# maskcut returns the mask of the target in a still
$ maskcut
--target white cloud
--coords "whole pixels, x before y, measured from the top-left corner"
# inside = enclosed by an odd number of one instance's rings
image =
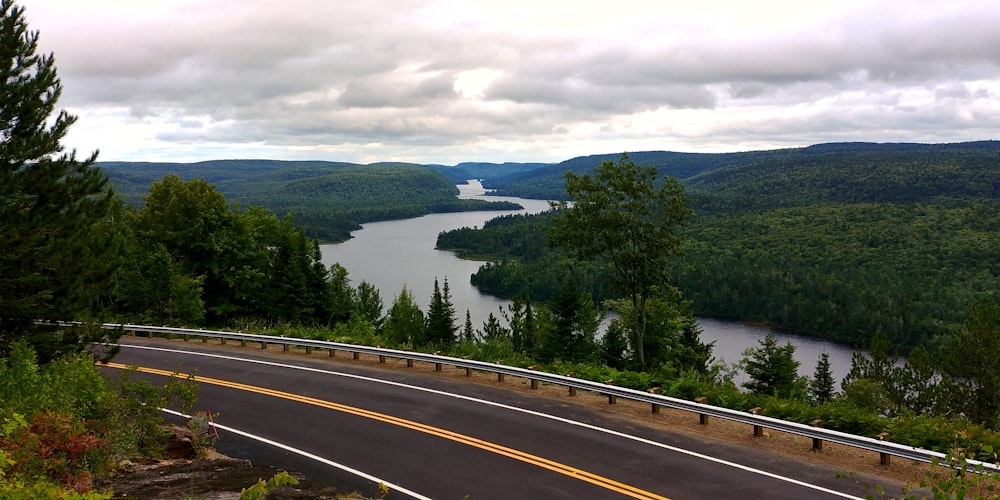
[[[438,163],[465,161],[553,161],[590,153],[660,149],[687,151],[729,151],[843,140],[944,142],[995,138],[1000,64],[1000,5],[983,0],[853,0],[841,2],[629,1],[614,2],[442,1],[205,0],[193,1],[34,0],[26,7],[29,24],[40,31],[42,50],[54,52],[65,90],[61,104],[80,117],[65,142],[82,151],[101,149],[103,160],[204,159],[227,155],[355,161],[400,159]]]

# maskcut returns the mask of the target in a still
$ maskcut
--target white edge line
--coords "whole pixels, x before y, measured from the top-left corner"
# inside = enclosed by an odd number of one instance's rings
[[[403,493],[417,499],[424,500],[433,500],[428,497],[424,496],[392,483],[350,467],[284,444],[221,424],[210,422],[210,424],[216,428],[251,439],[285,450],[322,463],[347,472],[379,484],[383,484],[389,487],[391,491]],[[191,419],[191,416],[172,410],[164,408],[159,408],[163,412],[184,418]]]
[[[255,359],[249,359],[203,352],[124,344],[118,344],[123,347],[189,354],[300,370],[314,372],[395,386],[478,403],[548,419],[627,439],[698,458],[708,461],[764,476],[833,495],[854,500],[864,500],[863,498],[755,468],[745,465],[706,455],[696,452],[597,426],[531,410],[457,394],[397,382],[303,366],[292,365]]]

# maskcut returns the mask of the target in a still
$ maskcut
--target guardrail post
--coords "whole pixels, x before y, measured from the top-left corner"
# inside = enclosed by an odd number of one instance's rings
[[[534,379],[530,379],[530,386],[532,390],[537,390],[539,386],[538,384],[538,380]],[[538,367],[534,365],[527,367],[528,370],[534,370]]]
[[[616,404],[617,400],[617,396],[610,394],[607,395],[608,399],[608,404],[612,404],[610,405]],[[606,386],[607,385],[614,385],[614,379],[605,381]]]
[[[208,338],[207,336],[203,336],[201,337],[202,343],[206,343],[208,342]]]
[[[465,368],[466,376],[471,378],[472,374],[472,370],[469,366]],[[463,356],[463,359],[467,360],[471,359],[471,355],[465,355],[467,356]]]
[[[442,365],[440,362],[436,362],[438,363],[435,363],[435,371],[437,372],[441,372],[442,370]],[[441,354],[440,350],[433,353],[435,356],[439,356]]]
[[[651,410],[652,414],[660,414],[660,405],[656,403],[651,403]],[[647,390],[651,394],[660,394],[661,390],[659,387],[654,387]]]
[[[305,346],[305,350],[307,355],[310,355],[312,351],[312,348],[309,346]]]
[[[227,339],[224,337],[220,337],[221,345],[227,345]]]
[[[245,339],[241,339],[240,341],[241,347],[246,347],[246,341]]]
[[[354,352],[353,353],[353,360],[357,361],[358,360],[360,359],[360,353],[356,351]]]
[[[181,336],[184,342],[188,342],[189,340],[189,335],[185,334]]]
[[[289,352],[290,348],[290,345],[288,344],[283,344],[283,351],[285,352]]]
[[[261,348],[262,350],[266,350],[268,345],[267,342],[262,341],[261,344]]]
[[[823,447],[823,440],[819,438],[812,438],[812,451],[822,451]],[[823,421],[820,419],[816,419],[810,422],[813,427],[817,427],[822,428],[823,426]]]
[[[413,359],[407,359],[407,366],[408,368],[412,368],[414,365]]]
[[[384,364],[386,361],[386,356],[384,355],[379,355],[379,362],[380,364]]]
[[[577,388],[573,386],[569,386],[568,389],[569,396],[573,397],[577,395]],[[576,374],[575,372],[571,372],[567,374],[567,376],[576,378]]]
[[[883,466],[889,466],[891,463],[891,455],[887,453],[880,452],[880,464]],[[889,441],[889,432],[883,432],[876,436],[878,440],[883,441]]]
[[[497,375],[497,381],[500,382],[504,382],[505,378],[505,374],[498,372]],[[496,361],[495,364],[503,364],[499,361]]]
[[[699,414],[699,425],[708,425],[709,421],[709,416],[706,414]],[[703,396],[695,399],[694,402],[701,404],[708,404],[708,398]]]
[[[753,433],[754,437],[763,437],[764,435],[763,426],[755,424],[753,426]],[[759,407],[756,407],[749,410],[749,414],[750,413],[754,415],[759,415],[763,409]]]

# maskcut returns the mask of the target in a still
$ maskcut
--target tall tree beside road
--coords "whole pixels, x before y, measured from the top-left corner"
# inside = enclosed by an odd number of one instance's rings
[[[589,173],[581,176],[566,171],[566,190],[573,203],[561,202],[553,205],[561,211],[554,218],[549,237],[553,245],[567,248],[584,260],[598,257],[606,259],[614,271],[613,285],[630,303],[637,316],[631,334],[630,342],[641,369],[646,369],[646,358],[644,349],[647,326],[647,303],[651,297],[668,296],[673,287],[669,283],[669,259],[680,251],[681,238],[677,233],[679,226],[693,214],[680,182],[668,175],[660,179],[656,167],[640,168],[624,153],[617,163],[605,160],[591,177]]]
[[[446,277],[442,288],[435,278],[433,294],[429,305],[426,320],[425,341],[420,344],[432,344],[438,346],[449,346],[457,340],[456,314],[454,306],[451,301],[450,288]]]
[[[112,275],[117,265],[115,238],[106,238],[107,219],[117,201],[103,174],[93,165],[98,152],[81,161],[76,160],[75,151],[65,152],[61,141],[76,118],[62,109],[56,114],[56,104],[63,90],[52,55],[37,55],[38,31],[29,31],[22,7],[9,0],[0,2],[0,170],[0,348],[0,356],[6,356],[12,341],[23,339],[35,348],[41,360],[46,361],[65,352],[80,350],[89,342],[107,337],[107,333],[93,328],[58,329],[39,324],[38,320],[96,320],[98,300],[109,292]]]
[[[759,341],[759,346],[746,349],[741,360],[742,367],[749,377],[749,381],[744,382],[743,386],[755,394],[773,395],[784,398],[792,398],[799,399],[806,394],[807,383],[804,378],[798,376],[797,371],[800,363],[794,359],[795,346],[788,340],[784,346],[779,345],[777,339],[773,333],[768,332],[765,337]]]
[[[975,304],[963,328],[951,337],[943,352],[943,364],[944,370],[954,384],[954,396],[952,400],[952,407],[959,407],[971,420],[983,423],[992,428],[1000,428],[1000,368],[997,364],[997,360],[1000,355],[1000,304],[987,299],[983,299]]]

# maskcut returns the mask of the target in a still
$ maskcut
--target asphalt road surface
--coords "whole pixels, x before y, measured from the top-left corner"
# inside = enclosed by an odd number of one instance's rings
[[[485,499],[600,499],[604,498],[679,499],[733,498],[746,499],[865,498],[865,486],[837,477],[838,469],[815,463],[805,463],[765,451],[749,454],[745,448],[625,422],[588,407],[479,384],[467,383],[421,373],[381,369],[302,356],[267,353],[204,344],[123,338],[123,348],[107,371],[118,371],[123,364],[151,369],[141,376],[162,385],[168,372],[195,373],[201,382],[197,409],[219,414],[214,421],[232,430],[220,429],[219,452],[298,471],[313,480],[328,481],[340,488],[374,494],[379,480],[391,486],[388,498]],[[242,436],[235,431],[264,438],[295,450],[283,449]]]

